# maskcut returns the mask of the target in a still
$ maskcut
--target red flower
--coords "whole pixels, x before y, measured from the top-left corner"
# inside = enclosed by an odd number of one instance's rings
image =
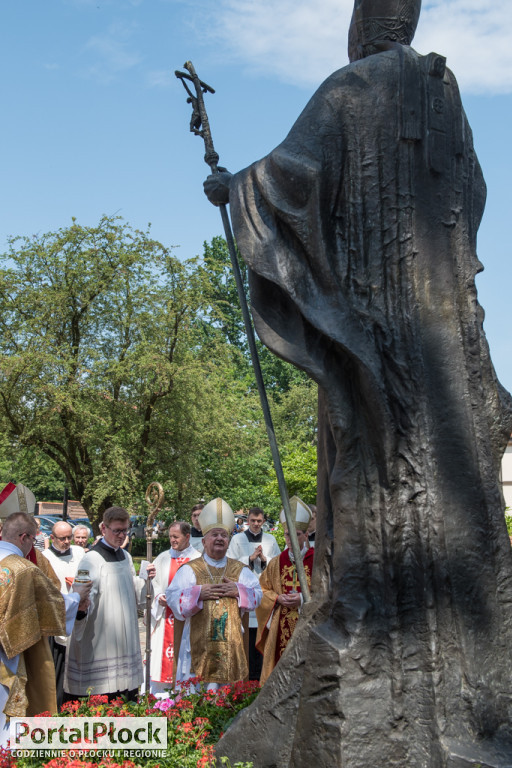
[[[107,704],[108,702],[108,695],[99,694],[97,695],[91,695],[88,700],[89,706],[93,706],[103,704]]]
[[[0,768],[14,768],[15,764],[14,760],[13,760],[11,751],[0,746]]]

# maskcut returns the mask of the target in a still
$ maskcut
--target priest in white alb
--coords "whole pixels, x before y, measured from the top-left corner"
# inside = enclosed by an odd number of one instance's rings
[[[154,563],[156,574],[153,582],[154,594],[151,615],[151,643],[150,692],[156,695],[172,688],[174,655],[174,616],[166,601],[165,592],[172,581],[179,567],[190,560],[200,558],[200,552],[190,544],[191,525],[183,521],[174,521],[169,528],[170,550],[163,552],[155,558]]]
[[[166,591],[167,602],[176,619],[185,622],[181,632],[175,631],[176,681],[185,681],[198,676],[211,688],[224,684],[248,679],[248,632],[243,626],[243,620],[248,618],[248,613],[259,605],[262,594],[258,578],[247,566],[226,556],[235,521],[232,510],[226,502],[218,497],[205,506],[199,517],[203,538],[204,551],[200,558],[190,561],[181,567]]]
[[[73,529],[67,521],[62,520],[55,523],[52,529],[50,546],[41,553],[50,563],[60,582],[61,594],[66,595],[72,591],[72,587],[80,561],[84,558],[85,552],[83,548],[71,544],[73,533]],[[63,687],[67,641],[67,636],[56,636],[50,639],[50,646],[54,660],[57,692],[57,704],[60,710],[64,700],[64,691]]]
[[[90,605],[87,612],[79,611],[67,650],[64,682],[65,700],[73,700],[93,694],[106,694],[110,700],[124,695],[127,700],[135,701],[143,676],[138,620],[138,606],[144,606],[146,580],[136,575],[130,554],[122,546],[130,526],[130,516],[123,507],[111,507],[104,512],[100,529],[103,536],[81,560],[78,576],[91,582]],[[146,570],[147,578],[152,579],[155,573],[154,564],[149,564]]]

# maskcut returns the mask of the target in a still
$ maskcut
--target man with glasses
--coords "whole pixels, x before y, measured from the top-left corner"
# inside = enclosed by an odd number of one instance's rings
[[[70,592],[80,562],[85,554],[84,549],[71,544],[73,531],[71,525],[64,521],[58,521],[52,528],[50,547],[42,553],[49,561],[60,581],[61,594],[65,595]],[[64,700],[64,691],[63,686],[67,638],[63,635],[51,638],[50,642],[55,668],[57,691],[57,701],[59,709]]]
[[[199,519],[201,512],[205,505],[200,503],[193,506],[191,513],[191,534],[190,543],[199,553],[203,553],[203,533],[201,530]]]
[[[122,546],[130,526],[129,513],[123,507],[111,507],[105,511],[100,528],[102,537],[80,562],[78,577],[91,580],[90,606],[88,612],[79,613],[68,647],[64,684],[65,700],[71,700],[93,694],[107,694],[110,700],[123,694],[130,700],[135,700],[143,677],[138,621],[138,605],[143,606],[145,601],[145,581],[135,574],[131,556]],[[155,574],[155,565],[148,565],[147,576],[152,579]]]
[[[257,575],[242,563],[226,556],[235,522],[231,507],[222,498],[216,498],[203,508],[199,520],[203,534],[204,551],[201,557],[190,561],[181,566],[166,591],[167,603],[175,616],[174,651],[176,662],[176,681],[186,681],[199,676],[209,689],[248,678],[248,640],[244,617],[259,605],[262,594]]]

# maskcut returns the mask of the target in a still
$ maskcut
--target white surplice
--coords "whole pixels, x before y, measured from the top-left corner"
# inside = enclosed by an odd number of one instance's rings
[[[164,640],[166,621],[166,607],[159,604],[159,597],[164,595],[169,585],[169,578],[171,559],[176,561],[179,566],[202,555],[190,544],[188,547],[181,551],[171,549],[162,553],[155,558],[154,563],[156,570],[156,574],[153,581],[154,595],[151,613],[151,659],[150,666],[151,670],[150,693],[157,694],[172,688],[171,681],[162,681],[162,663],[164,651]],[[170,655],[171,662],[173,657],[173,648],[166,650]],[[172,614],[167,621],[173,621]]]
[[[123,560],[108,562],[94,548],[85,554],[80,564],[80,570],[88,570],[92,585],[90,596],[91,605],[85,618],[77,621],[69,641],[65,668],[64,691],[82,697],[90,691],[94,694],[103,694],[135,689],[142,683],[143,674],[138,622],[138,605],[144,605],[145,581],[136,575],[130,554],[122,549]]]

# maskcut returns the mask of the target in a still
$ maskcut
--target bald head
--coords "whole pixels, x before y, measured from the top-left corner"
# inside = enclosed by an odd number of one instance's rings
[[[72,540],[72,528],[70,524],[64,521],[60,521],[55,523],[52,529],[51,538],[53,548],[64,553],[69,548]]]

